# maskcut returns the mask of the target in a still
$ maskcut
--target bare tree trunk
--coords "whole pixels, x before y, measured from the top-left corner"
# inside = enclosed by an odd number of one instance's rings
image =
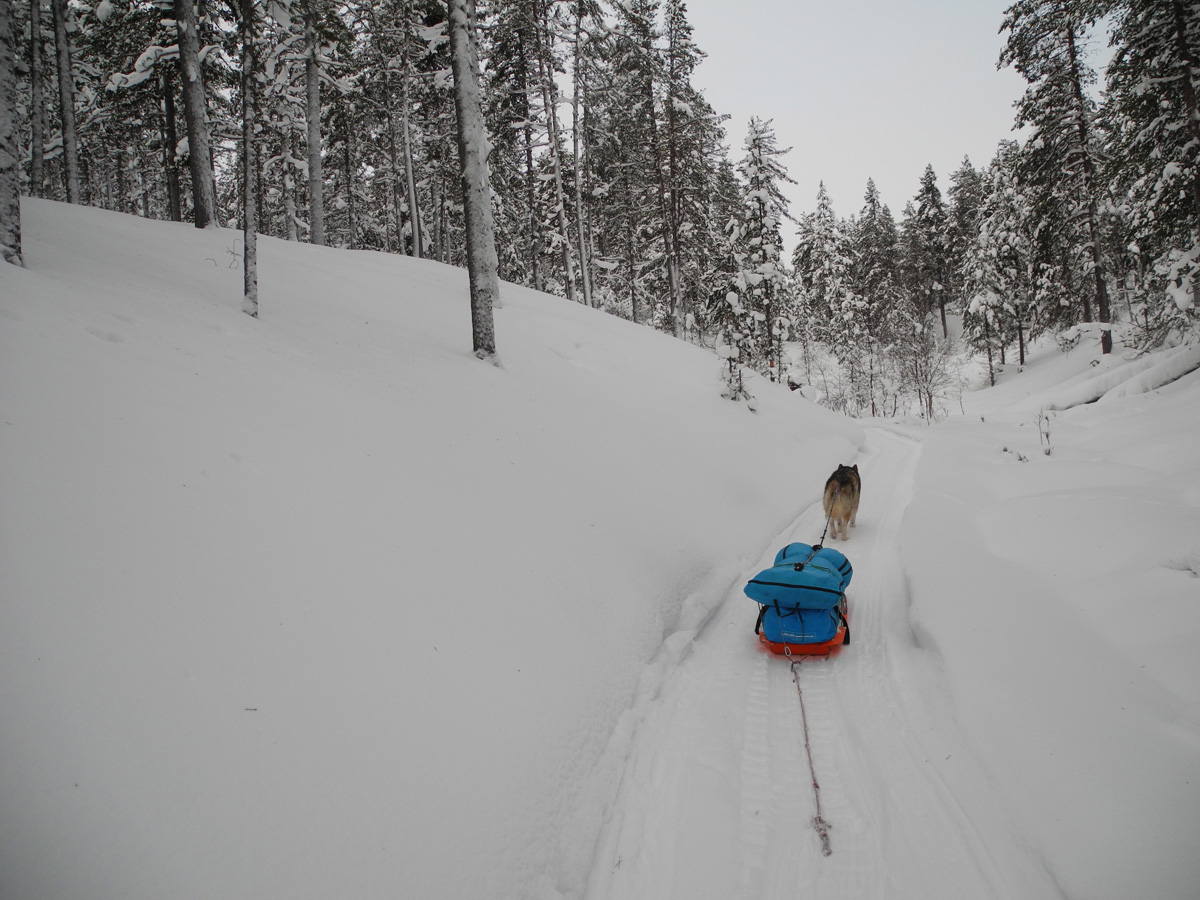
[[[20,155],[16,111],[15,45],[13,38],[13,17],[12,0],[0,0],[0,254],[6,262],[23,267],[20,212]]]
[[[402,102],[402,145],[406,191],[412,240],[412,255],[418,258],[424,258],[425,230],[422,221],[420,201],[416,186],[415,167],[412,149],[412,134],[410,124],[408,87],[411,75],[406,70],[403,77]]]
[[[424,258],[424,231],[421,218],[419,198],[417,194],[409,112],[410,108],[411,57],[409,51],[408,17],[411,4],[406,2],[405,9],[406,30],[402,52],[402,80],[401,84],[402,142],[405,178],[412,242],[412,255],[418,258]]]
[[[66,164],[67,196],[69,203],[80,203],[80,180],[77,133],[74,106],[74,83],[66,16],[67,18],[66,0],[52,0],[52,9],[55,33],[64,156]]]
[[[44,197],[44,154],[45,132],[43,57],[43,49],[41,29],[41,0],[30,0],[31,41],[30,46],[30,75],[31,165],[30,169],[31,195],[37,197]]]
[[[166,180],[169,215],[171,221],[182,222],[181,192],[178,167],[174,161],[178,142],[175,117],[174,90],[171,77],[171,68],[164,66],[161,71],[162,109],[163,163]]]
[[[470,282],[473,347],[475,354],[482,359],[494,359],[496,350],[492,307],[499,297],[499,283],[492,214],[488,158],[489,143],[483,120],[474,30],[475,24],[474,0],[448,0],[450,46],[453,72],[457,128],[466,229],[468,267]]]
[[[320,7],[317,0],[309,0],[305,21],[306,114],[307,121],[308,173],[310,213],[310,240],[312,244],[325,245],[323,197],[322,144],[320,125],[320,86],[318,60],[319,47],[316,31],[316,20]]]
[[[197,228],[205,228],[216,223],[216,197],[210,139],[207,125],[205,92],[199,56],[200,48],[196,14],[193,0],[173,0],[179,39],[179,58],[189,150],[189,162],[192,184],[195,224]]]
[[[242,59],[241,80],[243,130],[242,148],[244,284],[243,312],[257,319],[259,312],[257,264],[257,181],[255,122],[257,56],[255,41],[255,18],[254,0],[241,0]]]

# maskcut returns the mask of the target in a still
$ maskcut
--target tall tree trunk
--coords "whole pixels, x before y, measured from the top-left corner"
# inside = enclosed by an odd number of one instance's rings
[[[582,3],[577,1],[576,8],[574,43],[575,56],[574,65],[574,87],[572,93],[572,130],[575,191],[576,219],[579,242],[579,263],[581,282],[585,305],[594,307],[590,256],[588,243],[584,200],[587,162],[585,134],[582,126],[580,105],[585,86],[581,74]]]
[[[539,20],[535,26],[540,82],[547,123],[551,165],[555,190],[556,218],[558,222],[566,292],[569,300],[576,301],[575,280],[572,247],[567,216],[562,171],[561,146],[557,118],[557,92],[553,78],[553,69],[550,58],[551,48],[549,29],[549,2],[539,8]]]
[[[537,211],[537,176],[534,155],[534,142],[532,125],[527,116],[523,128],[526,171],[527,237],[529,254],[530,276],[533,288],[541,291],[544,287],[540,268],[539,236],[540,232]]]
[[[448,0],[449,30],[462,184],[466,222],[467,255],[470,283],[473,350],[480,359],[494,359],[496,350],[492,307],[499,298],[499,282],[487,157],[489,144],[483,120],[474,29],[475,15],[474,0]]]
[[[402,144],[405,178],[412,244],[411,255],[424,259],[424,233],[416,184],[414,158],[412,150],[412,137],[410,123],[410,88],[412,77],[408,27],[411,5],[410,1],[405,3],[405,31],[402,52],[401,108],[402,120]]]
[[[30,169],[31,195],[35,197],[44,197],[45,102],[44,98],[43,51],[41,28],[41,0],[30,0],[30,18],[31,30],[30,53],[30,82],[31,164]]]
[[[256,22],[254,0],[241,0],[242,59],[241,72],[242,116],[242,172],[244,288],[243,312],[257,319],[259,312],[257,262],[257,160],[255,126],[257,56],[255,40]]]
[[[309,0],[305,17],[305,55],[309,201],[310,205],[310,240],[312,244],[325,245],[324,219],[320,89],[319,66],[318,60],[319,48],[316,30],[316,22],[320,8],[318,0]]]
[[[679,183],[677,149],[678,139],[678,115],[674,94],[676,74],[669,71],[667,80],[670,92],[666,102],[667,152],[665,184],[666,209],[664,227],[667,232],[669,279],[671,294],[671,322],[674,336],[680,339],[684,337],[683,321],[684,317],[681,278],[680,224],[681,201]],[[778,377],[783,378],[781,370]]]
[[[162,93],[162,111],[163,163],[166,181],[169,213],[170,221],[182,222],[182,210],[179,171],[175,161],[175,157],[178,140],[176,128],[176,120],[173,83],[170,66],[162,66],[161,71],[160,86]]]
[[[196,13],[192,0],[173,0],[179,39],[179,58],[189,150],[189,169],[191,173],[195,224],[197,228],[205,228],[216,223],[216,198],[210,138],[207,123],[205,90],[199,56],[200,47]]]
[[[0,254],[5,262],[23,266],[20,212],[20,154],[16,112],[15,45],[13,35],[13,15],[12,0],[0,0]]]
[[[70,203],[80,203],[80,177],[76,123],[74,105],[74,84],[69,39],[67,29],[67,15],[66,0],[51,0],[55,34],[64,157],[66,163],[67,197]]]
[[[392,215],[395,221],[397,251],[411,255],[411,251],[406,251],[403,235],[403,229],[402,170],[400,159],[398,132],[395,112],[392,101],[391,72],[385,68],[384,73],[384,95],[382,103],[386,121],[387,146],[391,175],[391,183]],[[382,64],[386,66],[385,59]]]
[[[412,150],[412,136],[409,115],[408,87],[411,76],[406,72],[403,79],[402,104],[402,146],[404,165],[405,184],[412,242],[411,255],[423,259],[425,242],[420,203],[416,185],[415,168]]]
[[[126,170],[125,149],[121,146],[117,146],[113,154],[115,189],[115,197],[110,204],[110,208],[122,212],[128,212],[127,205],[129,203],[129,187],[126,177]],[[102,147],[106,147],[108,142],[108,135],[104,135],[102,142]]]
[[[1096,175],[1086,114],[1086,106],[1079,67],[1074,27],[1068,23],[1067,36],[1070,66],[1077,118],[1076,125],[1080,146],[1083,177],[1083,188],[1085,196],[1097,310],[1100,323],[1104,325],[1111,321],[1101,240],[1098,209],[1095,197]],[[1110,353],[1112,348],[1111,330],[1106,329],[1101,332],[1101,348],[1103,354]],[[1085,319],[1090,320],[1085,307]]]
[[[346,103],[346,113],[343,117],[345,132],[345,137],[343,145],[344,197],[347,211],[347,227],[348,231],[347,244],[350,249],[357,249],[357,228],[354,183],[354,105],[352,101]]]
[[[283,161],[282,166],[282,190],[286,222],[286,236],[289,241],[298,241],[297,218],[296,184],[293,172],[294,146],[293,136],[289,124],[285,122],[281,140]]]

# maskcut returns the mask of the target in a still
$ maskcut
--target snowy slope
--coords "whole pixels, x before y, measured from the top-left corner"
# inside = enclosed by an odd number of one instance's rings
[[[0,270],[0,898],[375,897],[469,898],[1190,897],[1200,880],[1200,655],[1200,378],[1182,349],[1143,363],[1051,352],[964,401],[965,415],[936,425],[849,422],[759,381],[757,414],[718,398],[718,365],[709,353],[562,300],[508,285],[496,316],[501,369],[471,357],[465,273],[426,261],[261,241],[262,320],[241,315],[237,235],[28,200],[23,208],[28,270]],[[856,567],[850,591],[853,643],[828,661],[805,661],[799,674],[832,855],[822,856],[796,686],[787,662],[760,651],[742,584],[790,540],[815,540],[823,524],[817,494],[833,465],[857,461],[864,474],[864,505],[845,551]]]
[[[836,463],[852,456],[862,430],[785,390],[757,384],[758,414],[718,397],[719,366],[707,352],[564,301],[506,285],[497,326],[502,369],[471,357],[465,273],[435,263],[265,241],[260,245],[261,321],[239,313],[238,235],[32,201],[23,207],[27,270],[0,269],[0,598],[0,867],[5,897],[525,896],[581,883],[622,756],[616,726],[665,636],[695,628]]]

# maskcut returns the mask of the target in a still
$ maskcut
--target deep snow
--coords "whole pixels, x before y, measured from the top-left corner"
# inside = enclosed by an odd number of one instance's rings
[[[719,398],[719,364],[710,353],[565,301],[506,284],[496,315],[499,369],[471,356],[466,273],[430,262],[260,240],[261,320],[240,313],[239,236],[27,199],[22,207],[27,270],[0,268],[0,898],[376,897],[1193,897],[1200,879],[1200,463],[1200,379],[1185,348],[1143,362],[1051,350],[963,401],[964,414],[934,425],[851,422],[759,379],[756,413]],[[759,650],[743,585],[786,542],[820,535],[819,489],[834,465],[857,461],[864,474],[864,508],[844,550],[854,564],[851,646],[800,668],[833,853],[821,856],[789,665]]]

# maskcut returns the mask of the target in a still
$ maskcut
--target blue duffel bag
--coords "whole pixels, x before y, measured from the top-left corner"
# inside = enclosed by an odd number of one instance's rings
[[[833,641],[841,629],[847,629],[845,592],[854,572],[849,560],[837,550],[795,542],[778,551],[773,566],[760,572],[745,585],[744,593],[762,606],[756,628],[767,641],[778,644],[820,644]]]

